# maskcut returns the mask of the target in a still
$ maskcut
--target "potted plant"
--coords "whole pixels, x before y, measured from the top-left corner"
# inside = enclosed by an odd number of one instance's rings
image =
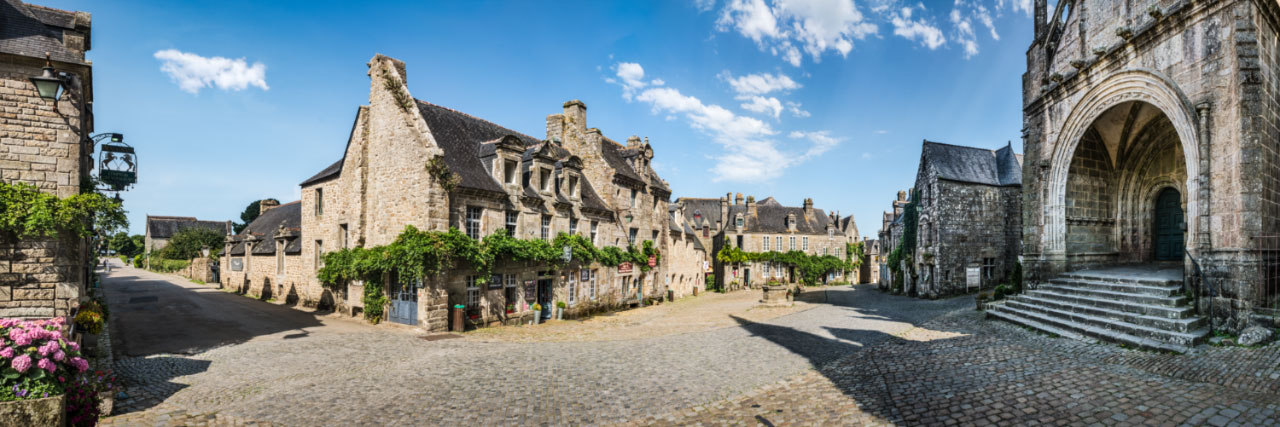
[[[556,320],[562,320],[564,311],[567,307],[567,304],[563,301],[556,301]]]
[[[61,318],[32,321],[7,318],[0,320],[0,368],[0,411],[5,417],[0,423],[14,425],[61,425],[67,422],[67,391],[74,388],[78,374],[88,370],[88,362],[80,357],[80,347],[63,333],[65,320]]]
[[[99,335],[105,330],[106,318],[105,307],[99,302],[95,300],[91,300],[81,304],[74,319],[76,327],[83,335],[83,343],[87,350],[96,349]]]
[[[539,303],[535,303],[531,308],[534,313],[532,324],[539,324],[541,321],[541,314],[542,308]]]
[[[505,309],[505,313],[507,314],[511,314],[515,313],[515,308],[514,304],[507,304]]]

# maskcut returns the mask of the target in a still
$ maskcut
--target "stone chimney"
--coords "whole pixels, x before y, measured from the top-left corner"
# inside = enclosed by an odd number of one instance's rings
[[[750,216],[756,215],[756,205],[755,201],[754,196],[746,196],[746,205],[747,215]]]
[[[264,199],[259,202],[259,215],[265,213],[271,209],[275,208],[279,206],[279,202],[271,199]]]
[[[626,148],[630,149],[639,147],[641,143],[641,139],[635,135],[631,135],[626,141]]]
[[[897,201],[905,202],[907,200],[906,197],[906,191],[904,190],[900,190],[897,194]]]
[[[585,133],[586,129],[586,112],[587,108],[583,102],[579,100],[571,100],[563,103],[563,116],[568,125],[579,131]]]
[[[804,200],[803,207],[806,218],[813,218],[814,211],[813,206],[813,202],[811,198],[805,198]]]
[[[742,205],[744,201],[744,199],[743,194],[739,192],[740,193],[736,193],[734,200],[734,204],[735,206]]]
[[[726,195],[720,199],[720,221],[717,221],[716,227],[718,232],[721,228],[723,223],[721,221],[727,220],[729,209],[729,203],[732,193],[726,193]]]

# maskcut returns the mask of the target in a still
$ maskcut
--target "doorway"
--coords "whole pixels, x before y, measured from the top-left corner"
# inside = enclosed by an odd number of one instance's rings
[[[537,304],[541,307],[541,311],[539,314],[543,320],[547,320],[551,318],[551,314],[553,279],[540,279],[537,283]]]
[[[1154,210],[1154,232],[1155,260],[1160,261],[1176,261],[1182,259],[1184,250],[1184,215],[1182,210],[1180,193],[1175,188],[1166,188],[1159,193]]]

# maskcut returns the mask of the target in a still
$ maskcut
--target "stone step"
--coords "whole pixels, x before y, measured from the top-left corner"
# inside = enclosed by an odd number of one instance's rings
[[[1035,290],[1044,290],[1056,293],[1090,297],[1098,299],[1108,299],[1139,304],[1175,307],[1185,305],[1189,300],[1184,296],[1169,296],[1163,297],[1159,296],[1110,291],[1088,288],[1083,288],[1067,285],[1050,283],[1038,286]]]
[[[1206,328],[1187,333],[1162,329],[1130,323],[1125,321],[1044,307],[1033,310],[1025,307],[1012,307],[1006,304],[1005,308],[1017,311],[1021,313],[1029,313],[1037,315],[1044,321],[1062,328],[1074,329],[1078,332],[1094,336],[1088,329],[1098,329],[1187,347],[1194,346],[1204,339],[1208,332]]]
[[[1146,349],[1184,353],[1188,352],[1191,346],[1155,340],[1099,327],[1088,325],[1080,324],[1035,312],[1023,310],[998,303],[988,305],[987,317],[993,317],[1064,336],[1072,336],[1055,331],[1068,331],[1072,334],[1084,336],[1110,342],[1122,343]],[[1192,342],[1203,339],[1202,335]],[[1209,334],[1206,328],[1203,335]]]
[[[1193,318],[1173,319],[1166,317],[1150,316],[1134,312],[1114,310],[1088,305],[1081,305],[1054,299],[1039,298],[1034,296],[1025,295],[1012,298],[1008,304],[1016,307],[1048,314],[1052,314],[1050,310],[1080,314],[1119,321],[1131,324],[1160,330],[1187,333],[1197,330],[1204,326],[1205,322],[1202,318]]]
[[[997,318],[1009,321],[1016,324],[1028,327],[1044,332],[1081,341],[1092,342],[1096,342],[1093,338],[1074,332],[1075,331],[1060,328],[1024,317],[1004,309],[1002,303],[994,303],[988,306],[986,313],[988,318]]]
[[[1050,284],[1054,284],[1086,289],[1093,289],[1112,292],[1141,295],[1147,295],[1165,297],[1178,296],[1182,291],[1181,285],[1163,286],[1153,286],[1149,284],[1145,284],[1133,282],[1116,282],[1067,278],[1057,278],[1049,281]]]
[[[1166,279],[1148,276],[1133,275],[1110,274],[1103,272],[1092,273],[1087,271],[1078,271],[1063,274],[1057,277],[1064,279],[1117,283],[1137,284],[1156,287],[1179,286],[1183,283],[1181,279]]]
[[[1194,309],[1189,306],[1173,306],[1144,304],[1116,298],[1097,298],[1092,296],[1063,293],[1042,289],[1028,290],[1024,295],[1055,301],[1065,302],[1078,305],[1098,307],[1111,310],[1128,312],[1171,319],[1185,319],[1195,316]]]

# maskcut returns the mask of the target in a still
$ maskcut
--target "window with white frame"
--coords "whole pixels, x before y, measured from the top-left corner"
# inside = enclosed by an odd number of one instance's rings
[[[349,229],[348,224],[340,224],[340,228],[339,233],[340,243],[339,248],[349,248]]]
[[[577,232],[578,220],[577,218],[572,218],[572,216],[569,220],[569,231],[568,231],[570,235],[576,235]]]
[[[575,304],[577,299],[578,282],[577,281],[578,276],[577,272],[572,272],[574,273],[569,274],[568,289],[568,304],[571,305]]]
[[[770,250],[770,240],[769,236],[764,236],[762,240],[762,251],[766,251],[766,252]]]
[[[480,304],[481,289],[478,282],[479,276],[473,276],[468,276],[466,280],[466,304],[468,309],[478,309]]]
[[[775,241],[777,250],[782,252],[783,248],[783,240],[782,236],[776,236]]]
[[[624,299],[628,298],[630,296],[631,276],[625,276],[621,278],[621,285],[622,295]]]
[[[775,270],[775,278],[779,278],[783,277],[783,269],[779,264]]]
[[[588,281],[589,285],[589,296],[593,301],[597,296],[598,289],[597,288],[597,278],[598,270],[592,270],[589,272],[590,276]]]
[[[763,272],[765,276],[766,277],[767,277],[770,271],[770,269],[771,263],[767,262],[763,263]]]
[[[512,237],[516,237],[518,220],[519,215],[518,211],[507,211],[505,214],[505,227],[508,235]]]
[[[802,250],[807,252],[809,248],[808,243],[808,236],[804,236],[803,238],[802,236]]]
[[[638,228],[630,228],[628,235],[628,241],[629,245],[634,245],[636,239],[638,235]]]
[[[467,236],[476,240],[480,239],[481,225],[481,220],[483,209],[479,207],[473,207],[470,206],[466,207],[465,228]]]
[[[793,236],[789,236],[789,250],[793,251],[796,250],[796,238]]]
[[[598,225],[598,221],[591,221],[590,226],[590,239],[593,245],[598,244],[597,239]]]
[[[543,215],[541,221],[541,238],[544,240],[550,240],[551,215]]]

